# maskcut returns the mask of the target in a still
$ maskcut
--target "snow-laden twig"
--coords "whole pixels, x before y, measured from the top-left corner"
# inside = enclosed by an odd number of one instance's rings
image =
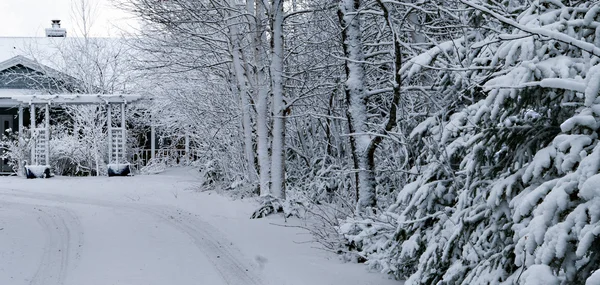
[[[565,43],[572,45],[590,53],[591,54],[597,57],[600,57],[600,47],[595,46],[594,44],[579,40],[568,35],[563,33],[550,30],[545,28],[541,28],[522,25],[515,21],[507,18],[499,14],[492,11],[487,8],[480,5],[474,3],[469,0],[460,0],[462,3],[487,14],[506,24],[514,27],[524,32],[541,36],[549,38]]]

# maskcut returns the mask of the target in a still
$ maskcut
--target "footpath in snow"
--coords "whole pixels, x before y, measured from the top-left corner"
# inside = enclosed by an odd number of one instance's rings
[[[307,232],[298,228],[276,226],[285,222],[279,215],[257,220],[248,219],[256,205],[252,200],[233,200],[211,192],[198,192],[193,169],[172,169],[162,174],[127,177],[60,177],[30,180],[14,177],[0,177],[0,284],[13,285],[27,284],[50,285],[153,285],[182,285],[193,284],[216,285],[372,285],[401,284],[380,274],[368,273],[363,265],[343,263],[335,255],[319,249]],[[290,219],[287,225],[299,225],[299,221]]]

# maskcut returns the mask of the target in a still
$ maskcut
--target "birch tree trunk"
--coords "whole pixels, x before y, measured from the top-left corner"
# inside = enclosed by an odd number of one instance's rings
[[[345,84],[345,91],[348,108],[347,115],[349,123],[351,148],[355,167],[358,172],[357,179],[357,200],[356,213],[363,213],[367,208],[376,208],[375,178],[368,154],[368,148],[371,143],[371,139],[368,133],[367,120],[367,98],[364,81],[365,79],[364,56],[361,35],[361,22],[358,14],[358,10],[360,6],[360,0],[340,0],[338,14],[342,30],[343,47],[346,58],[345,68],[347,77]]]
[[[286,122],[285,105],[283,98],[284,94],[283,81],[283,53],[284,49],[283,38],[283,0],[273,0],[271,12],[271,30],[273,34],[271,41],[271,53],[272,55],[270,68],[273,99],[272,105],[274,116],[273,115],[272,144],[271,189],[273,195],[278,198],[285,199],[285,126]]]
[[[257,112],[257,125],[258,147],[257,151],[259,163],[259,173],[260,195],[265,196],[271,194],[270,187],[270,159],[269,146],[270,142],[269,137],[269,110],[268,106],[269,88],[269,84],[266,71],[267,65],[267,60],[264,48],[265,36],[265,32],[263,20],[264,19],[265,9],[263,2],[256,3],[255,16],[255,32],[253,40],[253,45],[255,54],[254,58],[256,71],[256,92],[257,104],[256,108]]]
[[[243,37],[240,33],[236,23],[231,23],[230,26],[231,48],[231,52],[234,72],[237,83],[237,88],[239,93],[240,103],[240,109],[242,113],[242,129],[244,137],[244,154],[246,161],[249,181],[255,181],[257,174],[254,162],[254,156],[252,132],[252,125],[250,111],[251,110],[248,90],[247,77],[242,60],[242,55],[240,43]],[[236,3],[232,1],[231,5],[234,6]]]

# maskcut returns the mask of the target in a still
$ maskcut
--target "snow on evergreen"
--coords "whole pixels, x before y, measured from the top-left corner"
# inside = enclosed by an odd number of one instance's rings
[[[360,244],[360,253],[371,267],[407,280],[405,284],[597,284],[600,259],[600,194],[598,190],[600,163],[600,146],[597,133],[600,116],[600,54],[596,54],[600,37],[597,18],[599,5],[585,0],[570,8],[561,1],[538,1],[531,2],[513,21],[492,12],[485,14],[490,19],[505,23],[503,34],[492,33],[470,47],[475,49],[471,67],[490,67],[476,71],[456,72],[468,90],[472,88],[467,81],[476,81],[482,88],[472,102],[464,99],[449,116],[439,112],[424,120],[410,134],[414,142],[424,146],[433,141],[438,143],[443,149],[423,153],[412,169],[419,174],[400,191],[395,204],[376,218],[369,220],[346,220],[339,231],[355,244]],[[409,62],[431,61],[430,50]],[[487,11],[483,6],[468,3],[480,11]],[[414,73],[409,63],[404,71],[410,75]]]

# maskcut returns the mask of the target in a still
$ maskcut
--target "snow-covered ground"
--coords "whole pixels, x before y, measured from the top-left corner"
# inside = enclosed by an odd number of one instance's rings
[[[363,265],[343,263],[334,255],[316,248],[318,244],[310,243],[312,237],[300,228],[276,226],[285,223],[281,217],[276,216],[252,221],[248,218],[256,206],[252,200],[235,201],[212,192],[198,192],[192,169],[173,169],[158,175],[123,177],[92,177],[76,178],[60,177],[30,180],[14,177],[0,177],[0,284],[12,285],[27,284],[53,285],[57,284],[90,285],[135,285],[168,284],[177,285],[194,284],[217,285],[221,284],[318,285],[370,285],[400,284],[380,274],[368,273]],[[288,225],[299,224],[298,220],[288,220]]]

